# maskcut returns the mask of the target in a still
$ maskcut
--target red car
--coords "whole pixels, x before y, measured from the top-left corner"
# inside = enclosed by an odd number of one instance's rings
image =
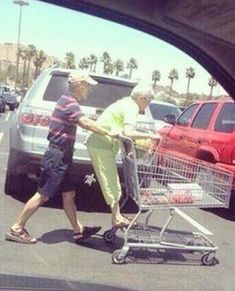
[[[189,156],[213,163],[219,166],[227,169],[233,172],[235,177],[235,102],[231,99],[222,99],[218,100],[200,101],[188,106],[176,121],[173,116],[169,115],[165,117],[165,121],[172,124],[166,126],[159,131],[163,137],[160,147],[179,153],[187,154]],[[233,190],[235,190],[235,178],[233,179]]]

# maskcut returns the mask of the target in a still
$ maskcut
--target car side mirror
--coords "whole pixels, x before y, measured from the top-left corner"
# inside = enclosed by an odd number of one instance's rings
[[[185,118],[181,118],[181,119],[177,121],[177,124],[181,126],[188,126],[190,122],[189,120]]]
[[[176,119],[175,115],[171,114],[166,114],[168,115],[164,116],[163,121],[170,124],[174,125],[176,121]]]

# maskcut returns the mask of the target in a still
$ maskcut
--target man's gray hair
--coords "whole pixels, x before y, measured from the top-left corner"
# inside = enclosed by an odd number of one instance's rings
[[[132,99],[137,99],[139,97],[144,97],[153,99],[155,95],[155,94],[153,90],[152,85],[145,84],[141,83],[138,83],[133,89],[130,95]]]

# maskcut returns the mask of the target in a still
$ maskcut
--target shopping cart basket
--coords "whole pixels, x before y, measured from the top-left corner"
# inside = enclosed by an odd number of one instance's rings
[[[204,265],[212,265],[216,263],[215,254],[217,248],[214,243],[207,237],[214,234],[181,210],[179,208],[207,208],[222,207],[227,208],[229,204],[233,174],[210,163],[203,162],[196,159],[187,159],[174,156],[173,154],[162,150],[149,150],[143,149],[135,145],[130,139],[122,138],[122,155],[123,169],[125,181],[126,199],[132,198],[138,207],[138,212],[133,218],[129,226],[123,230],[124,244],[122,248],[113,252],[112,259],[114,263],[121,264],[125,262],[129,249],[155,249],[163,251],[170,250],[176,250],[190,252],[197,252],[201,253],[201,263]],[[176,241],[169,238],[169,234],[168,227],[176,214],[189,223],[198,230],[191,233],[191,239],[182,237]],[[150,217],[153,211],[161,209],[169,209],[169,215],[164,225],[161,229],[154,227],[149,224]],[[115,238],[117,229],[113,228],[104,233],[104,240],[109,243]],[[143,212],[146,217],[145,222],[141,224],[138,223],[138,219]]]

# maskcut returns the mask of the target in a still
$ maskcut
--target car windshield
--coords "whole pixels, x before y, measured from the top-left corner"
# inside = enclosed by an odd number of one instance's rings
[[[85,106],[105,108],[117,100],[124,97],[124,96],[128,96],[133,88],[134,84],[125,83],[117,82],[110,83],[110,79],[107,87],[107,80],[103,78],[98,79],[94,77],[94,79],[97,79],[98,83],[94,88],[91,88],[90,95],[87,100],[81,101],[81,105]],[[57,101],[58,97],[62,95],[68,89],[67,84],[67,77],[59,75],[53,75],[44,93],[43,100],[48,101]]]
[[[160,120],[164,120],[163,119],[166,115],[171,114],[175,115],[177,118],[181,112],[177,107],[163,104],[158,104],[150,103],[150,105],[149,105],[151,113],[154,119]]]

